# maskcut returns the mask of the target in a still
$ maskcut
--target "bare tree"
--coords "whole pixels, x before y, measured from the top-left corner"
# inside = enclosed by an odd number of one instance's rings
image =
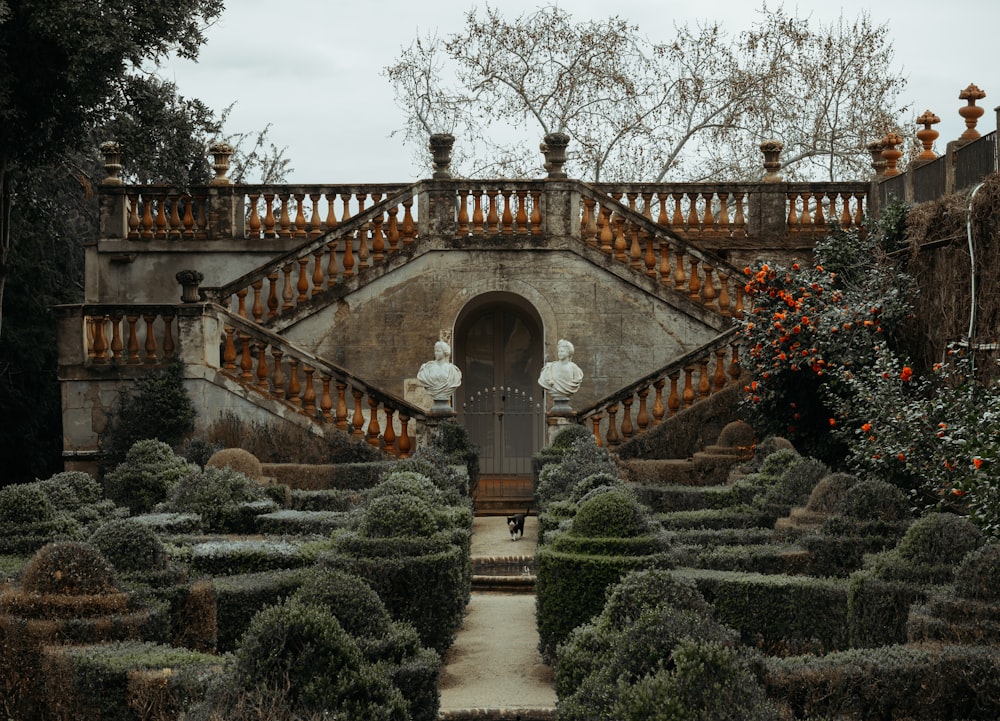
[[[810,21],[762,6],[757,24],[733,37],[718,23],[674,25],[668,42],[654,42],[641,35],[638,27],[618,17],[577,22],[561,8],[549,7],[507,21],[495,8],[467,12],[464,30],[443,40],[433,35],[417,39],[385,72],[395,88],[397,103],[407,112],[406,140],[416,145],[415,155],[426,163],[426,138],[433,132],[450,132],[458,138],[452,171],[462,174],[536,175],[542,159],[532,146],[548,132],[566,132],[572,137],[568,169],[575,176],[593,180],[743,180],[760,176],[759,142],[772,138],[785,142],[784,173],[788,179],[865,175],[867,169],[864,145],[892,128],[903,109],[892,107],[905,81],[890,69],[892,54],[886,26],[873,26],[865,14],[852,23],[810,26]]]

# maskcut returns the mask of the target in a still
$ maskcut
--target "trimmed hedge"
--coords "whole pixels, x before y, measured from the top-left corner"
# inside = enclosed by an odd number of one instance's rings
[[[176,718],[189,699],[204,696],[211,679],[221,669],[221,659],[213,655],[151,643],[137,642],[118,642],[105,645],[71,646],[53,646],[44,651],[42,664],[48,709],[54,718],[79,719],[100,719],[104,721],[133,721],[138,718]],[[150,709],[156,709],[159,716],[149,716]]]
[[[648,485],[633,486],[633,491],[640,502],[656,513],[670,513],[680,511],[727,508],[737,504],[731,486],[697,486],[675,485],[660,486]]]
[[[354,528],[359,518],[357,512],[323,511],[279,510],[274,512],[262,514],[256,517],[256,526],[261,533],[279,535],[322,535],[327,536],[336,530]]]
[[[541,653],[548,663],[555,658],[558,645],[564,642],[574,628],[588,621],[603,609],[607,589],[620,581],[625,574],[631,571],[655,568],[669,568],[674,564],[667,553],[634,556],[616,555],[611,556],[564,552],[544,545],[536,549],[536,610]]]
[[[688,564],[699,568],[765,574],[777,574],[802,575],[809,572],[810,564],[809,554],[798,546],[765,543],[767,544],[709,546],[695,553]]]
[[[869,572],[859,571],[851,576],[848,599],[848,614],[851,647],[868,648],[905,643],[907,639],[907,621],[911,606],[926,599],[928,591],[924,586],[899,580],[884,580]]]
[[[266,607],[280,603],[298,590],[307,574],[301,569],[286,569],[277,571],[214,577],[212,581],[216,599],[217,639],[217,651],[222,652],[232,652],[237,646],[240,638],[249,626],[250,622],[256,613]]]
[[[729,508],[682,511],[665,514],[656,514],[652,517],[667,531],[690,530],[726,530],[734,528],[747,529],[771,529],[777,517],[769,512],[744,505]]]
[[[251,573],[270,570],[299,568],[310,564],[313,559],[303,551],[301,544],[283,540],[266,539],[262,540],[222,540],[199,543],[192,547],[186,560],[194,570],[211,575],[231,575]]]
[[[354,510],[362,506],[365,499],[364,493],[359,491],[346,489],[331,489],[327,490],[289,490],[289,506],[291,510],[306,511],[340,511],[344,512]]]
[[[674,572],[680,577],[692,580],[702,594],[715,608],[718,619],[740,632],[743,642],[768,654],[786,655],[790,653],[827,653],[849,647],[847,608],[848,587],[845,581],[837,579],[822,579],[805,576],[772,575],[692,569],[679,569]]]
[[[803,656],[767,659],[765,686],[770,697],[784,700],[797,718],[849,718],[861,721],[882,721],[886,719],[933,719],[937,721],[964,719],[996,719],[1000,713],[1000,649],[992,647],[923,645],[909,645],[851,650],[819,656]]]

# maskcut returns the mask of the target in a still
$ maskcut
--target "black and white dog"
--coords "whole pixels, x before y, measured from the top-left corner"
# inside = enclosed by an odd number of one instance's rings
[[[511,537],[511,541],[517,541],[519,537],[523,537],[524,531],[525,519],[528,513],[519,513],[517,514],[507,516],[507,524]]]

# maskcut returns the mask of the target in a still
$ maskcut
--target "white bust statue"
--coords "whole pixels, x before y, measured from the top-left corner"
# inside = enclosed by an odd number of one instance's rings
[[[561,338],[557,344],[557,360],[548,362],[544,365],[538,380],[539,385],[551,393],[555,399],[566,399],[579,390],[583,377],[583,372],[572,360],[575,346],[569,341]]]
[[[449,401],[456,388],[460,387],[462,380],[462,374],[459,368],[451,362],[451,350],[449,344],[443,341],[437,341],[434,346],[435,359],[422,364],[417,374],[418,381],[435,401]]]

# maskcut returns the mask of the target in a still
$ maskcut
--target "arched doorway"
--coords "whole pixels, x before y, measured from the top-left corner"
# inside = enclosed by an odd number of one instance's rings
[[[488,293],[478,298],[463,310],[455,330],[455,361],[463,370],[463,383],[456,395],[456,410],[472,441],[479,447],[480,481],[476,493],[477,508],[484,512],[525,506],[532,498],[532,457],[541,446],[544,435],[543,391],[537,384],[543,358],[542,327],[537,312],[521,298],[505,293]]]

